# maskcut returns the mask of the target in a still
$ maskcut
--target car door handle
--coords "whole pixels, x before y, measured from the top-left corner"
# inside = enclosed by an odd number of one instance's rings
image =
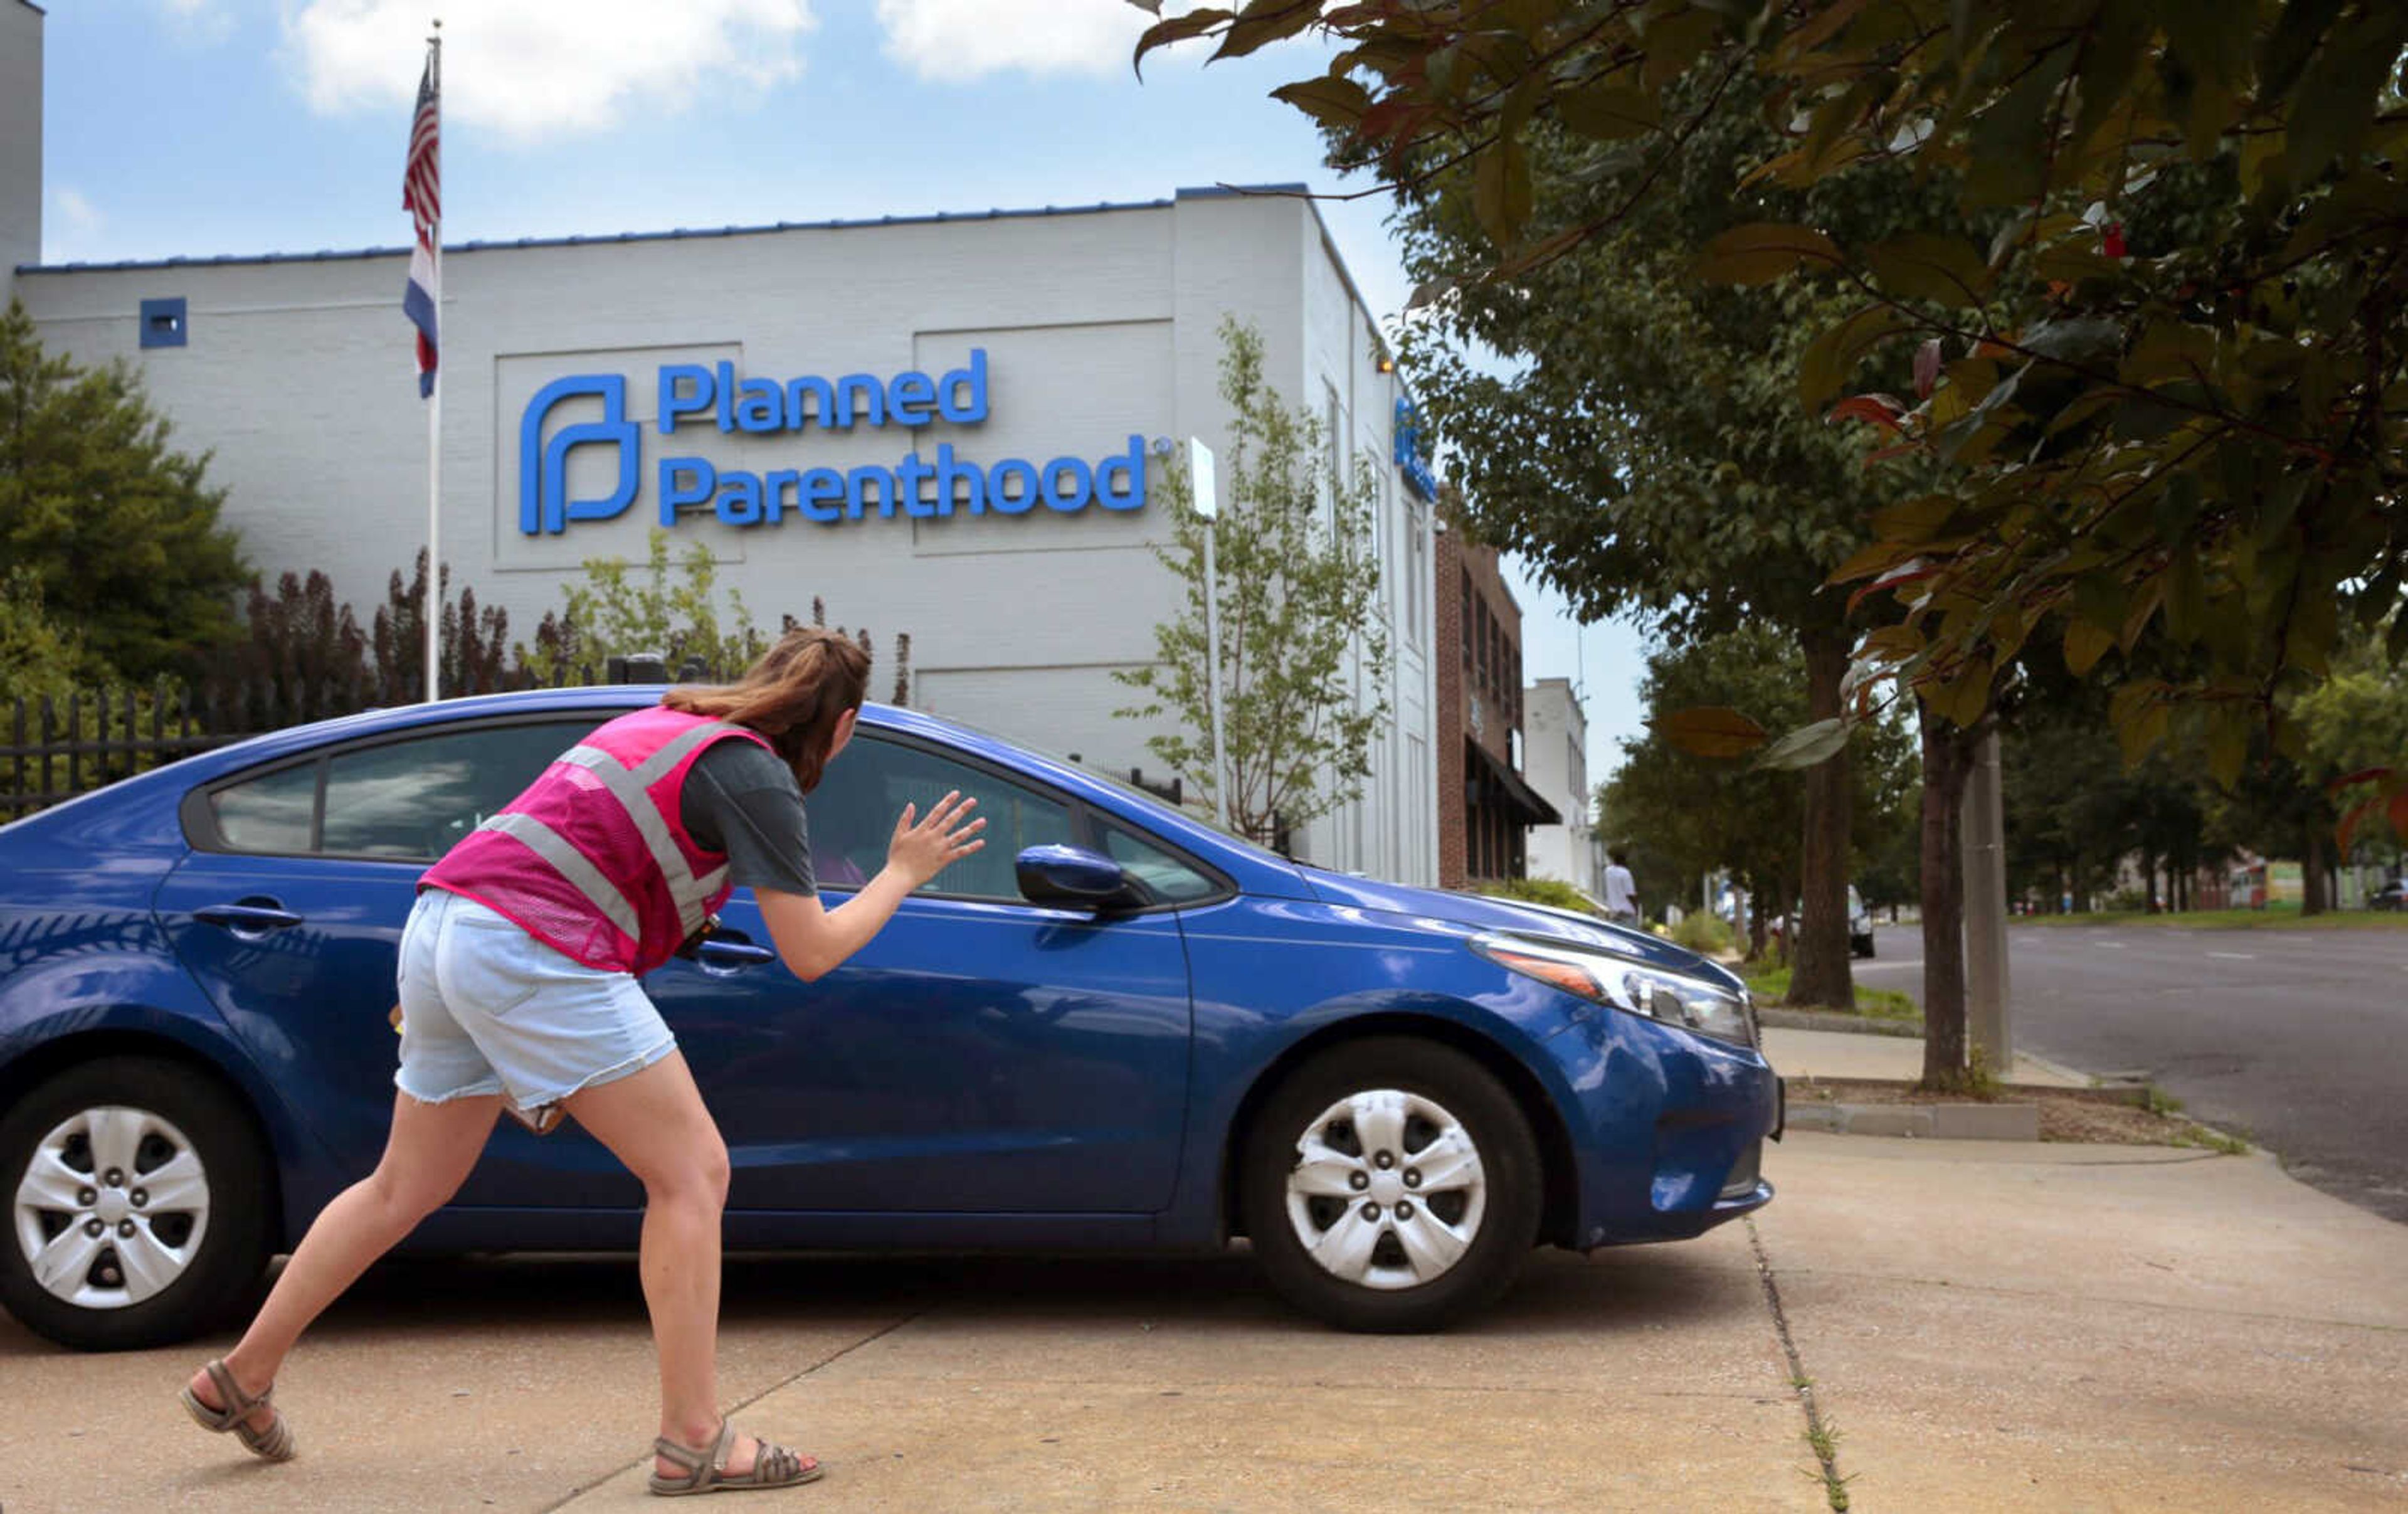
[[[696,950],[696,958],[704,970],[718,973],[728,973],[778,961],[778,953],[771,948],[749,943],[727,940],[709,940],[700,944]]]
[[[197,920],[224,928],[239,937],[255,939],[271,931],[303,924],[304,916],[284,909],[273,901],[244,901],[236,902],[203,907],[193,912]]]

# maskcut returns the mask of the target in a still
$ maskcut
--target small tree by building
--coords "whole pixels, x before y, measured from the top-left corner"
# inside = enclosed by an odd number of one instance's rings
[[[1218,463],[1222,497],[1214,527],[1221,654],[1217,667],[1208,659],[1203,522],[1195,516],[1185,470],[1173,465],[1166,492],[1175,507],[1172,535],[1154,550],[1184,589],[1174,613],[1155,627],[1156,661],[1113,676],[1140,693],[1140,702],[1114,713],[1121,717],[1176,725],[1147,739],[1146,747],[1211,805],[1226,782],[1229,823],[1242,834],[1268,844],[1283,828],[1298,827],[1357,797],[1370,771],[1370,739],[1389,715],[1385,695],[1359,702],[1352,676],[1359,670],[1363,688],[1385,690],[1389,648],[1380,605],[1379,564],[1368,547],[1376,484],[1368,459],[1342,457],[1342,447],[1308,411],[1291,410],[1263,378],[1261,336],[1252,328],[1224,320],[1220,393],[1231,415],[1228,452]],[[1218,686],[1226,735],[1226,773],[1215,772],[1211,734],[1211,693]]]
[[[510,687],[507,611],[497,607],[479,607],[472,588],[464,584],[455,600],[449,592],[452,570],[447,561],[440,570],[437,593],[440,618],[440,690],[445,699]],[[369,642],[378,703],[394,704],[412,702],[424,698],[424,625],[428,560],[423,547],[415,558],[412,576],[406,585],[398,569],[389,578],[387,602],[375,612]]]
[[[656,527],[651,531],[647,561],[638,568],[617,556],[588,559],[583,565],[585,583],[566,585],[561,609],[546,613],[531,643],[520,643],[514,652],[520,666],[543,683],[559,683],[602,668],[609,656],[640,654],[663,656],[672,673],[691,662],[716,672],[741,670],[767,649],[767,641],[755,626],[740,593],[731,588],[724,629],[716,589],[716,562],[707,542],[691,541],[673,565],[668,531]]]
[[[235,601],[249,579],[235,536],[219,520],[223,493],[204,482],[208,458],[171,450],[168,425],[149,403],[136,374],[122,362],[88,368],[44,352],[22,304],[13,301],[0,316],[0,564],[30,573],[54,623],[74,627],[79,643],[79,681],[95,685],[201,671],[211,651],[236,639]]]

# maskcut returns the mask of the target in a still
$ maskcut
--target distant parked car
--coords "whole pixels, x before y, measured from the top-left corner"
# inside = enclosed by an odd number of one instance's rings
[[[2408,908],[2408,881],[2395,877],[2369,895],[2367,906],[2370,910],[2398,912]]]
[[[1670,942],[1565,913],[1368,880],[1306,866],[1223,834],[1149,796],[927,715],[874,706],[810,802],[820,886],[841,894],[879,871],[895,815],[956,788],[978,800],[990,846],[945,872],[840,971],[807,984],[781,968],[749,890],[729,901],[721,935],[646,979],[719,1119],[734,1162],[725,1237],[738,1247],[1211,1251],[1243,1234],[1279,1291],[1346,1329],[1438,1328],[1497,1297],[1539,1242],[1578,1248],[1692,1236],[1769,1203],[1760,1144],[1781,1132],[1782,1096],[1738,977]],[[392,1109],[395,944],[422,870],[599,723],[659,697],[624,685],[419,704],[278,733],[189,759],[0,829],[0,1304],[32,1329],[75,1348],[168,1343],[224,1319],[332,1195],[374,1165]],[[505,1121],[464,1190],[411,1238],[419,1250],[633,1249],[641,1188],[574,1129],[543,1139]]]

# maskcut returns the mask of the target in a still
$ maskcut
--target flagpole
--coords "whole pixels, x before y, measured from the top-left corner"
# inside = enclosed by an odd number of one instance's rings
[[[439,509],[440,432],[442,369],[438,360],[427,403],[428,427],[428,559],[426,595],[423,607],[425,640],[425,697],[428,703],[440,699],[440,613],[442,606]],[[441,305],[441,252],[439,221],[430,254],[436,287],[430,293],[438,321]],[[440,19],[433,22],[437,34],[429,36],[430,65],[439,94]],[[439,137],[435,150],[439,163]]]
[[[427,402],[428,426],[428,581],[425,614],[425,697],[428,703],[439,700],[440,613],[443,601],[440,576],[439,518],[440,430],[442,382],[439,368]],[[439,271],[436,296],[439,309],[440,287]]]

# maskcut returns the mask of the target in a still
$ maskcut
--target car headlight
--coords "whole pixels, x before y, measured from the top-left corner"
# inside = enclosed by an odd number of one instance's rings
[[[1472,948],[1501,966],[1587,1000],[1713,1039],[1744,1046],[1755,1046],[1756,1038],[1744,991],[1596,951],[1514,936],[1477,937]]]

